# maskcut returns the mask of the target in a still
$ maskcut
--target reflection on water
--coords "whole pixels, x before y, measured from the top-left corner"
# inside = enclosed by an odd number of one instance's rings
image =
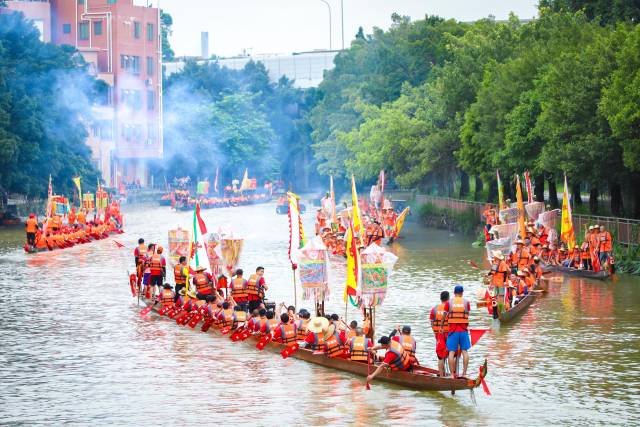
[[[151,316],[140,318],[125,277],[133,262],[131,252],[139,236],[166,246],[167,229],[191,224],[192,214],[154,207],[133,207],[127,213],[127,233],[116,238],[130,249],[118,249],[111,239],[66,250],[27,256],[22,253],[22,229],[0,231],[0,268],[5,292],[0,295],[1,336],[0,359],[0,419],[5,423],[62,423],[138,425],[164,420],[164,424],[213,424],[223,413],[227,424],[249,420],[261,425],[283,423],[321,425],[398,423],[412,425],[527,425],[640,424],[637,395],[640,390],[640,350],[638,278],[621,277],[617,282],[595,282],[574,278],[550,284],[549,293],[537,299],[514,325],[497,327],[483,310],[473,310],[471,320],[476,327],[493,328],[472,351],[470,369],[474,375],[485,356],[489,359],[488,384],[494,396],[486,397],[477,389],[475,407],[467,391],[456,394],[417,392],[375,382],[367,392],[362,378],[255,350],[251,345],[218,338]],[[434,343],[427,316],[442,291],[460,282],[472,300],[482,273],[469,265],[470,259],[481,264],[483,253],[461,237],[408,224],[405,237],[391,247],[399,257],[384,306],[378,312],[378,334],[391,331],[397,324],[410,324],[418,341],[418,359],[434,367]],[[241,266],[247,271],[264,264],[272,300],[293,303],[291,268],[287,256],[288,217],[275,215],[273,205],[202,211],[210,229],[229,224],[246,239]],[[333,288],[327,311],[343,314],[344,260],[334,260]],[[361,320],[358,311],[349,306],[347,317]],[[306,215],[307,229],[312,231],[313,213]]]

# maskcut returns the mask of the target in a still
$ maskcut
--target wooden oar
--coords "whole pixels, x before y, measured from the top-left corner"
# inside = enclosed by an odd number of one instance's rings
[[[477,269],[481,269],[480,268],[473,260],[470,260],[469,263],[471,266]]]
[[[201,328],[202,333],[203,332],[207,332],[210,328],[214,322],[214,319],[212,318],[207,318],[203,324]]]
[[[157,302],[152,305],[150,305],[142,310],[139,314],[142,317],[146,316],[153,308]]]
[[[366,390],[370,390],[371,389],[369,380],[368,379],[368,378],[371,373],[370,371],[371,367],[371,357],[372,357],[367,348],[367,373]]]

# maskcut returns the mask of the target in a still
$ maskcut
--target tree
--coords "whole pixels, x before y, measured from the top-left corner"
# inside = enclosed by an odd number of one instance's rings
[[[538,3],[540,8],[546,8],[556,12],[584,12],[587,17],[591,20],[597,20],[603,24],[610,24],[618,22],[630,22],[636,24],[640,22],[640,4],[635,0],[542,0]]]
[[[72,176],[81,175],[87,183],[95,183],[98,175],[90,160],[90,149],[85,143],[87,133],[83,123],[90,121],[91,101],[85,94],[93,93],[95,81],[86,74],[86,66],[73,47],[41,43],[37,29],[19,13],[2,13],[0,17],[0,116],[0,186],[7,190],[30,195],[45,195],[50,173],[57,190],[71,192]]]
[[[163,61],[169,62],[174,60],[175,53],[171,47],[168,37],[172,34],[172,30],[173,20],[170,14],[165,12],[161,8],[160,13],[161,42],[162,46],[162,57]]]

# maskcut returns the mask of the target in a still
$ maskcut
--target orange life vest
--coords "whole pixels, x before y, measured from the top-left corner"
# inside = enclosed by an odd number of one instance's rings
[[[342,344],[337,334],[335,334],[327,338],[325,342],[326,348],[326,352],[327,356],[332,357],[336,357],[343,354]]]
[[[235,301],[239,301],[247,298],[246,281],[241,277],[233,280],[232,285],[232,295]]]
[[[246,292],[247,296],[262,297],[258,284],[258,282],[260,278],[257,274],[252,274],[247,282],[246,287]]]
[[[85,225],[86,223],[86,217],[83,211],[79,211],[77,215],[77,220],[79,224]]]
[[[202,273],[197,273],[194,277],[194,284],[196,285],[197,291],[198,293],[205,294],[211,293],[211,291],[207,277]]]
[[[612,248],[612,239],[611,234],[607,231],[602,232],[604,233],[599,233],[599,251],[602,252],[611,252]]]
[[[297,339],[300,340],[304,340],[306,336],[307,324],[308,326],[309,319],[302,319],[297,322],[296,327],[297,325]]]
[[[467,302],[463,297],[455,296],[449,303],[449,307],[448,320],[449,324],[455,323],[462,324],[468,324],[469,315],[469,311],[467,309]]]
[[[174,273],[175,283],[178,284],[185,285],[186,283],[186,277],[183,273],[184,265],[183,267],[180,263],[174,267]]]
[[[447,314],[444,309],[444,303],[441,303],[434,307],[434,319],[432,322],[432,328],[433,332],[437,334],[442,333],[448,333],[449,327],[448,323]]]
[[[367,362],[368,360],[368,350],[370,339],[364,336],[357,336],[352,338],[350,342],[350,357],[352,361]]]
[[[220,324],[222,327],[226,327],[231,326],[234,320],[234,313],[233,309],[230,308],[228,309],[223,310],[222,316],[222,320]]]
[[[416,358],[415,359],[416,347],[416,342],[414,338],[409,335],[400,335],[400,342],[405,350],[408,354],[412,365],[415,362]]]
[[[246,322],[247,318],[247,313],[244,311],[234,311],[234,327],[237,327],[238,322],[239,323]]]
[[[172,291],[168,289],[164,289],[162,293],[161,299],[162,307],[169,306],[173,306],[174,304],[174,296]]]
[[[492,267],[492,271],[491,284],[496,287],[503,287],[508,275],[509,269],[507,265],[504,261],[500,260],[499,264]]]
[[[297,333],[295,325],[287,324],[280,326],[281,338],[281,342],[286,345],[287,344],[291,344],[296,342],[297,338]]]
[[[314,340],[310,345],[311,350],[323,350],[326,348],[326,344],[323,333],[322,332],[318,333],[313,332],[313,336]]]
[[[149,263],[150,273],[152,276],[162,275],[162,256],[158,254],[154,254],[151,258]]]
[[[352,329],[352,330],[347,331],[345,335],[346,339],[346,343],[347,343],[353,338],[357,335],[356,334],[355,330]]]
[[[390,343],[388,351],[396,355],[396,359],[390,363],[391,370],[400,370],[404,371],[408,370],[411,365],[409,354],[405,350],[402,344],[392,340]]]
[[[26,232],[29,233],[36,233],[38,225],[38,223],[36,219],[34,218],[28,218],[26,222]]]

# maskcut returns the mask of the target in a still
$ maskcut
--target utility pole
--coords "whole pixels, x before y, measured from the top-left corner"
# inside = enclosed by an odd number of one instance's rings
[[[341,27],[342,45],[342,50],[344,50],[344,17],[343,0],[341,0]]]
[[[332,50],[332,20],[331,7],[329,3],[325,0],[319,0],[322,1],[328,7],[329,17],[329,50]]]

